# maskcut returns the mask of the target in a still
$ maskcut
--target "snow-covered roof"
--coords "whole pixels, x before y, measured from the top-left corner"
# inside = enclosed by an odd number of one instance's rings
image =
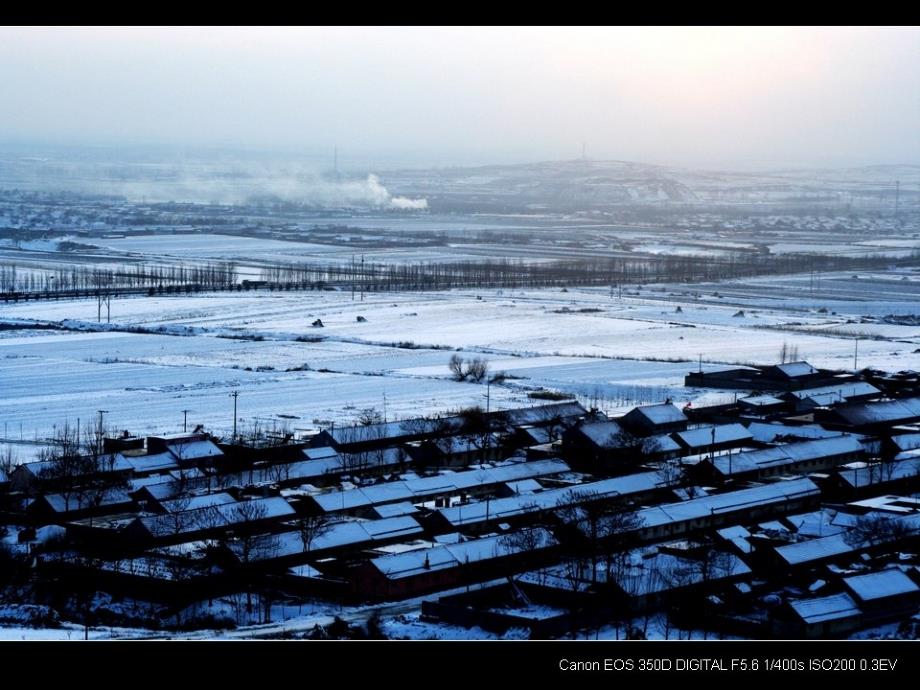
[[[628,415],[638,414],[643,416],[655,425],[659,425],[670,424],[678,422],[686,422],[687,418],[681,410],[673,404],[666,403],[639,407],[633,409]]]
[[[262,520],[292,516],[296,513],[282,497],[270,497],[248,501],[225,503],[170,514],[142,517],[137,520],[151,536],[160,537],[176,534],[190,533]]]
[[[782,364],[773,366],[773,369],[785,376],[789,378],[795,378],[817,374],[818,370],[806,362],[800,361]]]
[[[129,472],[133,470],[132,465],[119,453],[100,456],[93,462],[88,462],[89,458],[83,458],[88,461],[79,463],[79,468],[82,472],[82,476],[99,473],[118,472]],[[53,479],[58,465],[53,461],[46,460],[20,464],[14,471],[27,472],[40,479]]]
[[[852,488],[860,488],[875,484],[879,484],[908,478],[920,475],[920,456],[909,456],[904,458],[896,457],[890,461],[877,463],[851,469],[847,468],[839,468],[837,472],[841,480]]]
[[[379,518],[385,518],[410,515],[418,513],[418,509],[412,503],[406,502],[392,503],[374,506],[373,511]]]
[[[799,535],[811,537],[826,537],[847,532],[855,520],[855,516],[826,508],[815,511],[786,517],[787,520]]]
[[[597,446],[608,448],[616,448],[624,446],[622,442],[624,432],[622,427],[616,421],[603,421],[599,422],[586,423],[580,426],[577,431]]]
[[[368,545],[393,539],[406,539],[416,537],[424,532],[416,521],[409,517],[394,517],[378,520],[355,520],[330,524],[316,531],[309,543],[309,550],[305,549],[304,538],[300,531],[291,531],[258,537],[255,543],[258,548],[248,554],[249,561],[267,560],[338,548]],[[244,555],[242,543],[231,543],[229,547],[239,558]]]
[[[547,548],[556,545],[557,541],[548,530],[541,528],[533,528],[531,532],[532,536],[526,539],[516,539],[513,533],[476,539],[450,544],[443,544],[430,548],[383,556],[370,560],[371,565],[389,579],[400,579],[488,560]]]
[[[168,452],[164,452],[151,455],[129,456],[125,456],[125,460],[131,465],[135,473],[145,473],[166,471],[180,468],[175,456]]]
[[[810,398],[816,398],[830,395],[837,401],[860,396],[881,395],[881,391],[871,384],[867,382],[857,381],[828,386],[792,391],[788,394],[799,400],[804,400]]]
[[[892,443],[901,451],[908,451],[920,448],[920,433],[907,433],[903,434],[899,434],[891,437]]]
[[[753,546],[747,539],[752,535],[747,529],[740,525],[738,526],[733,526],[717,530],[719,536],[735,545],[742,553],[753,553]]]
[[[801,565],[832,558],[859,551],[869,545],[865,543],[851,540],[852,544],[844,538],[844,534],[836,534],[830,536],[783,545],[776,548],[774,552],[790,565]],[[915,533],[920,530],[920,514],[911,514],[891,518],[902,523],[908,531]]]
[[[697,449],[712,445],[730,443],[738,443],[752,440],[752,434],[742,425],[738,423],[721,425],[706,427],[674,433],[673,435],[676,440],[688,449]]]
[[[753,422],[748,425],[748,430],[755,441],[763,443],[775,443],[779,439],[790,437],[817,439],[838,436],[841,432],[823,429],[819,426],[797,426],[772,423]]]
[[[820,490],[811,480],[804,478],[795,480],[778,482],[771,484],[720,494],[715,494],[682,502],[666,504],[640,510],[638,514],[640,528],[657,526],[696,519],[718,514],[728,514],[745,511],[755,507],[781,503],[800,498],[820,495]]]
[[[163,481],[146,483],[148,484],[138,485],[132,482],[131,486],[133,491],[137,491],[143,489],[152,497],[159,501],[163,501],[175,498],[180,491],[180,484],[175,481],[172,477],[165,477]]]
[[[613,573],[611,578],[626,593],[633,596],[641,596],[684,588],[706,581],[711,582],[751,573],[751,569],[732,553],[722,552],[708,560],[680,556],[669,552],[658,551],[653,547],[630,552],[639,556],[638,558],[627,557],[625,566],[620,573]]]
[[[383,422],[367,425],[341,426],[324,430],[334,441],[338,445],[379,442],[394,442],[404,439],[460,430],[464,424],[463,418],[455,416],[432,419],[423,418],[389,422]]]
[[[173,513],[204,508],[212,506],[236,502],[235,498],[229,494],[220,492],[198,496],[191,496],[172,498],[160,502],[161,507],[168,513]]]
[[[488,520],[497,520],[539,511],[553,509],[599,499],[647,492],[653,490],[662,484],[662,480],[658,472],[646,472],[577,485],[570,487],[552,489],[532,494],[526,494],[444,508],[437,511],[445,520],[455,527],[465,526]]]
[[[776,397],[768,395],[760,395],[756,396],[749,396],[737,399],[739,403],[743,403],[750,406],[757,407],[780,405],[784,404],[784,401]]]
[[[722,475],[734,475],[752,472],[760,472],[778,467],[793,466],[804,462],[849,455],[860,455],[864,453],[863,445],[852,435],[838,435],[838,436],[797,443],[793,443],[760,450],[744,452],[731,456],[724,455],[716,456],[710,460],[711,465]]]
[[[790,600],[789,604],[793,611],[808,625],[860,616],[861,612],[856,603],[850,596],[844,593],[824,597],[809,599]]]
[[[63,513],[86,510],[96,507],[109,506],[132,503],[131,499],[124,490],[114,488],[100,492],[78,493],[74,492],[68,496],[60,493],[46,494],[44,499],[48,506],[56,513]]]
[[[581,417],[587,414],[587,410],[578,402],[563,402],[525,408],[507,410],[497,413],[505,418],[509,426],[536,425],[546,424],[556,419],[564,419]]]
[[[328,476],[338,475],[361,468],[368,469],[400,465],[403,461],[401,449],[387,449],[383,451],[363,454],[359,463],[344,457],[330,447],[303,449],[306,460],[283,465],[281,476],[288,480],[297,478],[306,480]],[[275,483],[278,469],[260,468],[254,477],[254,483]]]
[[[835,413],[848,423],[856,426],[874,424],[890,424],[914,420],[920,418],[920,397],[865,403],[853,403],[835,407]]]
[[[338,456],[338,452],[331,446],[322,446],[324,447],[307,448],[303,450],[303,454],[310,460],[318,460],[324,458],[334,458]]]
[[[569,465],[560,460],[548,459],[535,461],[511,463],[490,468],[474,469],[405,481],[394,481],[356,489],[330,492],[314,496],[314,500],[324,511],[328,512],[401,501],[420,501],[433,496],[456,493],[474,488],[490,486],[512,481],[561,473],[570,471]]]
[[[182,461],[195,460],[212,457],[222,457],[223,453],[211,440],[196,440],[195,441],[170,443],[168,446],[169,451],[177,460]]]
[[[523,480],[506,483],[506,487],[515,494],[529,494],[543,490],[543,487],[535,479],[527,479]]]
[[[528,438],[531,445],[540,445],[549,443],[553,440],[549,430],[543,427],[532,426],[528,426],[521,429],[521,430]]]
[[[893,568],[874,573],[843,578],[843,582],[857,600],[862,602],[920,592],[920,587],[907,575],[899,569]]]

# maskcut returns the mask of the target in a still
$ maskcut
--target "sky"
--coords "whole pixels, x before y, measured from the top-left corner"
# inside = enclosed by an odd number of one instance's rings
[[[295,27],[0,28],[0,141],[113,146],[220,147],[328,156],[337,145],[343,165],[360,160],[376,166],[438,166],[559,160],[586,157],[703,168],[836,167],[920,162],[920,28],[460,27]]]

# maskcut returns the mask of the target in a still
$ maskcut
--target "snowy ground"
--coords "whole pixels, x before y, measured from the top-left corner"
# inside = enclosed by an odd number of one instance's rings
[[[883,272],[781,276],[703,285],[623,286],[622,291],[606,288],[366,294],[363,301],[347,292],[247,293],[125,298],[112,302],[112,325],[96,324],[97,304],[89,300],[0,305],[0,324],[64,323],[68,330],[0,329],[0,431],[24,460],[38,447],[23,442],[52,436],[55,425],[93,419],[104,409],[108,426],[144,434],[179,430],[185,408],[190,421],[224,434],[232,428],[231,390],[239,390],[240,425],[284,423],[296,430],[352,422],[362,408],[375,407],[393,420],[487,402],[494,408],[531,404],[526,392],[543,387],[569,392],[609,410],[650,402],[691,399],[701,392],[682,388],[683,375],[699,366],[776,362],[783,344],[817,366],[851,369],[858,335],[858,364],[891,370],[920,369],[920,325],[881,323],[882,316],[920,313],[920,272]],[[452,350],[488,358],[492,371],[504,371],[514,377],[492,387],[449,380],[447,365]],[[138,327],[149,332],[131,333],[118,330]],[[310,326],[321,318],[324,328]]]

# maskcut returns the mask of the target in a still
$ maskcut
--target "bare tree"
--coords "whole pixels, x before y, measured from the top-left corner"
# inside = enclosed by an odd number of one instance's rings
[[[659,465],[656,473],[662,485],[667,488],[677,487],[683,479],[683,470],[679,463],[672,461],[664,461]]]
[[[298,518],[296,522],[297,529],[303,545],[304,552],[308,552],[311,548],[314,541],[328,532],[332,528],[328,515],[310,515]]]
[[[843,535],[846,542],[852,547],[873,547],[889,543],[895,543],[912,535],[913,531],[909,525],[896,517],[891,517],[881,514],[874,514],[870,513],[857,518],[852,528]]]
[[[468,364],[466,372],[468,378],[475,382],[480,383],[487,377],[489,369],[488,363],[485,359],[477,357],[472,359]]]
[[[264,503],[253,501],[244,501],[235,505],[233,509],[233,522],[235,526],[234,531],[236,535],[237,555],[242,565],[248,570],[248,566],[255,562],[263,559],[266,555],[263,542],[265,535],[257,535],[253,528],[255,524],[265,519],[267,515],[267,509]],[[247,613],[252,613],[252,592],[251,577],[248,571],[246,575]]]
[[[18,459],[11,446],[6,446],[2,452],[0,452],[0,473],[2,473],[9,477],[13,470],[18,464]]]
[[[455,380],[460,381],[464,381],[467,379],[468,375],[464,368],[464,360],[457,353],[452,354],[448,363],[448,367]]]
[[[374,407],[368,407],[370,408],[365,408],[360,411],[357,417],[357,423],[361,426],[370,426],[376,424],[382,423],[383,419],[381,413]]]

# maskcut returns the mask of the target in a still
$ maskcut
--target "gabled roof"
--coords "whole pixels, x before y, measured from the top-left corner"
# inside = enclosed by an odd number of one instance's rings
[[[743,425],[735,423],[699,428],[680,432],[676,432],[672,435],[680,444],[689,449],[704,449],[708,446],[729,443],[740,443],[752,440],[752,435]]]
[[[547,490],[538,493],[518,495],[444,508],[437,511],[447,522],[458,528],[490,520],[504,519],[539,511],[561,508],[590,501],[642,493],[654,490],[662,484],[662,480],[658,472],[645,472],[567,487]]]
[[[821,387],[792,391],[787,394],[799,400],[804,400],[810,398],[822,398],[828,396],[839,401],[846,400],[847,398],[863,396],[881,395],[881,391],[877,388],[868,382],[856,381]]]
[[[628,417],[634,415],[640,415],[656,426],[689,421],[680,409],[674,405],[669,403],[663,403],[655,405],[636,407],[626,415]]]
[[[916,397],[897,400],[847,404],[834,407],[834,414],[845,422],[854,426],[860,426],[874,424],[891,424],[920,419],[920,397]]]
[[[894,568],[875,573],[844,578],[843,583],[858,601],[864,602],[908,594],[915,594],[920,592],[920,587],[908,576],[900,570]]]
[[[781,503],[800,498],[820,495],[820,490],[811,480],[803,478],[795,480],[778,482],[743,490],[711,495],[676,503],[672,503],[644,509],[637,511],[641,528],[658,526],[707,517],[718,514],[728,514],[745,511],[755,507]]]
[[[789,604],[791,608],[802,621],[810,625],[859,616],[862,613],[854,600],[848,595],[843,593],[811,599],[790,600]]]
[[[816,368],[804,361],[799,361],[772,366],[770,370],[776,372],[782,376],[791,379],[818,374],[819,372]]]
[[[130,504],[132,500],[123,489],[111,489],[98,494],[76,493],[66,497],[60,493],[47,494],[43,497],[48,506],[56,513],[63,513],[87,510],[96,507],[101,507],[125,504]]]
[[[841,435],[839,431],[828,430],[816,425],[802,426],[787,425],[776,423],[753,422],[748,425],[748,429],[754,440],[763,443],[775,443],[791,437],[810,439],[833,437]]]
[[[537,549],[544,549],[556,545],[556,540],[548,530],[541,528],[533,528],[532,544],[528,545],[514,539],[513,534],[487,537],[449,544],[444,544],[429,548],[388,555],[373,559],[369,562],[375,569],[390,580],[402,579],[438,570],[442,570],[532,551],[531,546],[535,545]]]
[[[834,437],[796,443],[792,443],[765,449],[739,453],[733,456],[719,455],[707,461],[722,475],[735,475],[750,472],[761,472],[772,468],[803,463],[810,461],[849,455],[860,455],[864,453],[864,448],[857,438],[850,435],[839,435]]]
[[[173,442],[168,445],[169,452],[178,460],[195,460],[213,457],[222,457],[223,453],[214,443],[209,440],[196,440],[187,442]]]
[[[501,484],[507,482],[568,472],[570,468],[565,462],[556,459],[511,463],[494,467],[453,472],[411,480],[388,482],[350,490],[328,492],[314,496],[313,500],[324,510],[328,512],[401,501],[418,502],[432,496],[461,492],[470,489]]]

